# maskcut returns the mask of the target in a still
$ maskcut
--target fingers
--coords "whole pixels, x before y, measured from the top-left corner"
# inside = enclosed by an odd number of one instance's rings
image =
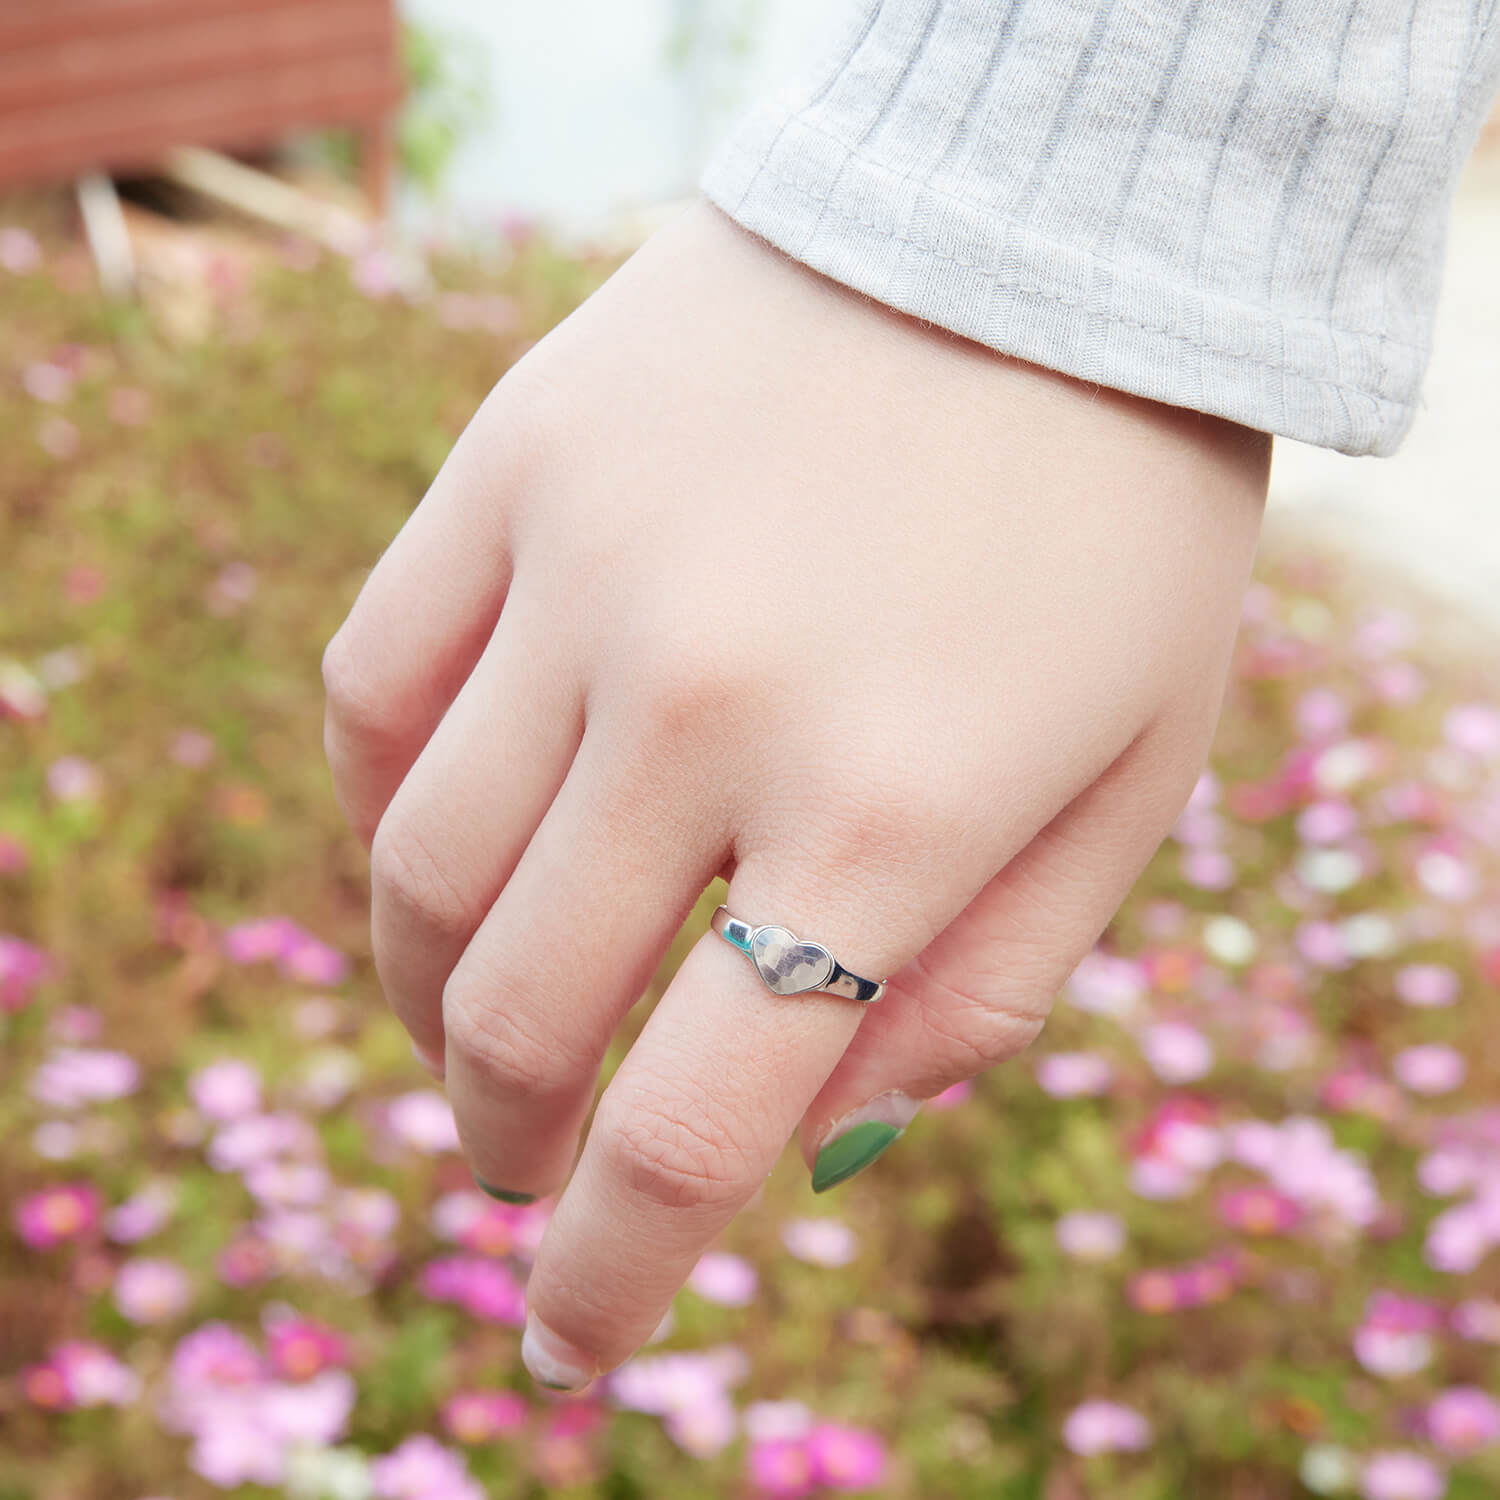
[[[516,867],[567,774],[583,732],[582,689],[549,632],[547,613],[518,583],[482,657],[394,795],[378,824],[371,851],[373,954],[386,997],[430,1067],[440,1071],[444,1051],[442,996],[445,982]]]
[[[573,1389],[627,1357],[651,1332],[702,1251],[765,1179],[795,1126],[860,1024],[859,1003],[822,993],[779,998],[765,987],[746,957],[712,932],[695,944],[599,1103],[580,1162],[550,1222],[528,1285],[529,1321],[522,1352],[536,1379]],[[748,920],[785,922],[798,936],[823,943],[840,962],[867,977],[880,978],[930,941],[933,921],[941,922],[961,908],[982,877],[955,859],[944,884],[913,903],[890,882],[883,891],[860,885],[849,861],[804,862],[800,873],[784,859],[746,859],[730,884],[729,909]]]
[[[387,803],[480,655],[501,611],[512,571],[502,497],[515,482],[525,446],[509,436],[510,424],[497,418],[499,386],[455,446],[427,494],[369,576],[348,617],[325,651],[323,670],[326,689],[325,744],[338,801],[353,829],[368,845]]]
[[[883,1000],[864,1013],[858,1033],[801,1121],[800,1141],[815,1191],[826,1191],[869,1165],[897,1140],[924,1100],[1023,1050],[1039,1033],[1055,994],[1121,905],[1185,803],[1198,772],[1195,738],[1156,728],[1141,737],[992,879],[946,930],[892,981]]]
[[[665,950],[722,859],[726,841],[701,820],[690,828],[674,811],[695,806],[689,785],[674,786],[669,772],[622,757],[608,727],[591,725],[563,786],[443,990],[447,1088],[466,1153],[478,1181],[497,1196],[520,1202],[557,1188],[572,1165],[578,1134],[593,1099],[597,1072],[615,1028],[646,987]]]

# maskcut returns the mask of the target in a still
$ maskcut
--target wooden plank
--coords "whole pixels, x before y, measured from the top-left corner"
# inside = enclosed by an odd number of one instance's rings
[[[0,115],[38,108],[57,109],[77,100],[277,65],[284,62],[336,56],[386,43],[366,0],[329,0],[312,6],[281,1],[279,7],[255,14],[225,14],[152,31],[145,30],[106,37],[87,36],[59,45],[0,51]]]
[[[251,14],[284,6],[287,0],[0,0],[0,53],[25,46],[63,43],[83,37],[97,38],[143,30],[159,31],[166,26],[227,14]],[[365,12],[394,35],[394,16],[391,0],[358,0]],[[313,9],[321,0],[304,0],[304,9]]]
[[[78,101],[67,109],[39,110],[9,118],[0,134],[0,181],[44,180],[88,169],[119,170],[148,166],[174,145],[195,144],[238,150],[271,143],[291,130],[341,124],[371,126],[387,116],[400,94],[391,55],[381,48],[336,59],[283,65],[278,68]]]

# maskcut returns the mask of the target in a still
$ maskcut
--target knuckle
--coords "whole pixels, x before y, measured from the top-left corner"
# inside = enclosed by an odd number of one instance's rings
[[[356,741],[380,743],[391,738],[395,730],[394,717],[388,706],[373,688],[366,654],[357,642],[351,626],[347,621],[329,642],[322,656],[321,669],[329,715],[342,733]]]
[[[607,1168],[633,1192],[664,1208],[712,1215],[733,1209],[745,1193],[744,1183],[758,1181],[758,1176],[749,1169],[743,1153],[697,1110],[678,1101],[656,1105],[637,1091],[628,1110],[601,1110],[596,1126]]]
[[[654,646],[640,651],[634,666],[632,688],[640,735],[648,744],[670,748],[679,755],[696,745],[723,738],[726,728],[743,720],[757,693],[742,664],[729,652],[715,649],[713,643],[696,638],[684,640],[679,633],[658,634]]]
[[[444,990],[442,1005],[444,1029],[448,1047],[503,1091],[538,1098],[557,1096],[575,1087],[584,1066],[556,1035],[540,1035],[528,1010],[517,1003],[508,1003],[505,987],[481,980],[471,972],[460,971],[451,976]]]
[[[828,860],[841,865],[905,869],[952,856],[972,833],[975,822],[973,805],[962,806],[932,772],[930,761],[922,766],[912,748],[877,767],[857,767],[841,772],[836,790],[820,800],[825,810],[820,832]]]
[[[474,921],[467,898],[457,878],[410,823],[389,813],[377,827],[371,850],[371,880],[380,904],[432,934],[452,938],[466,936]]]
[[[1025,972],[1008,972],[1005,976],[976,974],[962,985],[942,978],[919,955],[913,964],[922,978],[923,989],[917,1011],[928,1049],[959,1069],[977,1072],[1009,1059],[1029,1046],[1043,1029],[1052,992],[1043,985],[1029,983]]]

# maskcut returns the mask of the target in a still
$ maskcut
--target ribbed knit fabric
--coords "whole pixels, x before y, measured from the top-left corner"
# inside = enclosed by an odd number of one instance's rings
[[[1074,376],[1353,454],[1390,454],[1411,424],[1428,355],[1452,190],[1500,73],[1500,0],[859,0],[835,49],[782,98],[757,104],[711,161],[701,186],[735,220],[802,262],[885,303],[996,349]]]

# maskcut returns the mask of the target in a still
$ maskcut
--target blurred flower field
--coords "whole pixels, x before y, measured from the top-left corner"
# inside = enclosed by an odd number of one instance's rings
[[[181,1500],[233,1493],[339,1500],[470,1500],[554,1494],[632,1500],[865,1493],[936,1500],[1270,1500],[1314,1494],[1382,1500],[1478,1500],[1500,1493],[1500,698],[1495,676],[1437,653],[1413,611],[1369,607],[1326,558],[1267,563],[1252,593],[1212,770],[1100,948],[1078,969],[1031,1055],[934,1103],[873,1172],[817,1199],[793,1155],[699,1268],[652,1346],[578,1400],[534,1388],[518,1362],[526,1270],[551,1206],[508,1207],[479,1195],[458,1156],[451,1117],[383,1008],[368,958],[363,855],[336,817],[321,758],[319,655],[362,580],[494,379],[610,269],[605,258],[568,259],[519,231],[488,266],[225,240],[129,307],[100,299],[87,264],[44,202],[0,206],[0,557],[0,1500]],[[712,893],[673,951],[701,931]]]

